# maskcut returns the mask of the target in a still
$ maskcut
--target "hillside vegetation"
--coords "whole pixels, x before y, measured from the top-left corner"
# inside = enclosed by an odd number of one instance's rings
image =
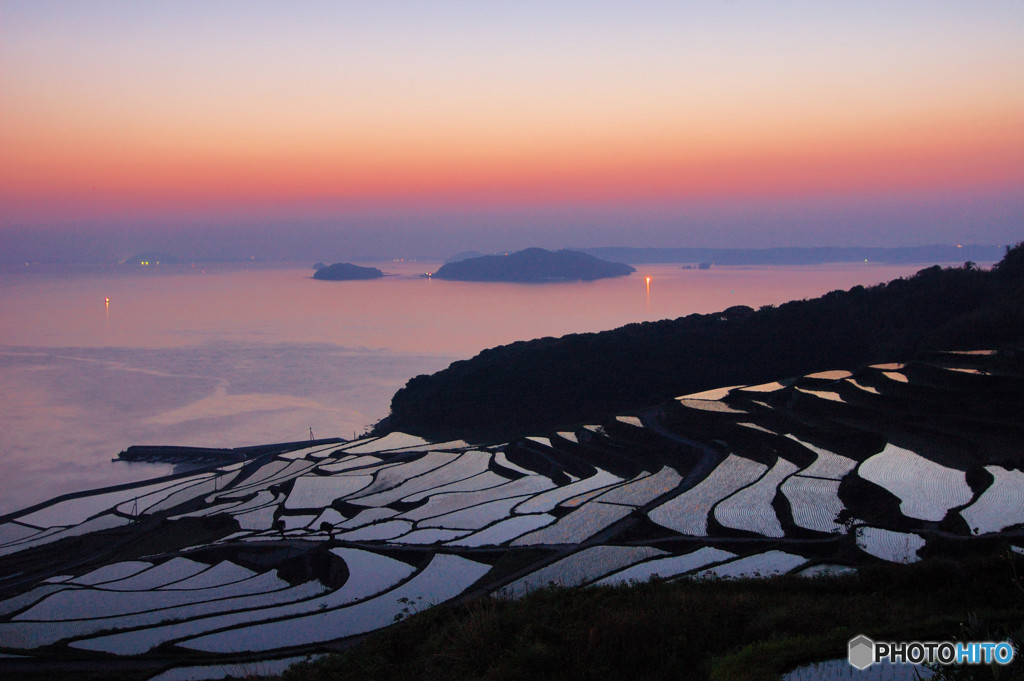
[[[910,277],[871,287],[860,286],[811,299],[757,309],[739,306],[717,313],[629,325],[610,331],[524,341],[485,350],[472,359],[456,362],[438,373],[414,377],[393,396],[390,415],[377,425],[377,433],[398,430],[437,439],[456,437],[479,441],[498,441],[660,403],[672,397],[724,385],[748,384],[829,369],[854,368],[869,363],[907,360],[923,350],[992,348],[1024,340],[1024,244],[1017,244],[993,269],[980,269],[971,262],[956,268],[929,267]]]
[[[295,666],[284,675],[284,681],[407,681],[427,679],[532,680],[705,679],[717,681],[777,680],[782,672],[825,657],[845,659],[847,640],[862,632],[883,633],[892,640],[938,640],[1019,637],[1020,607],[1024,597],[1015,578],[1022,559],[1013,553],[962,562],[932,561],[911,566],[878,565],[852,576],[812,578],[790,576],[757,580],[701,580],[655,581],[628,586],[566,589],[544,588],[518,600],[485,599],[462,606],[434,608],[381,632],[345,654]],[[1017,662],[996,678],[990,668],[957,668],[958,678],[1021,679],[1024,666]]]

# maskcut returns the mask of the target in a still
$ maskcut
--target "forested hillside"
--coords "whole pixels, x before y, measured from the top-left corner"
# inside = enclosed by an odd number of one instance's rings
[[[1024,242],[1009,250],[1001,262],[987,270],[970,263],[952,268],[930,267],[911,277],[867,288],[859,286],[817,298],[761,308],[735,307],[722,312],[625,326],[611,331],[525,341],[486,350],[470,360],[455,362],[439,373],[414,377],[393,398],[390,416],[377,425],[377,431],[399,430],[433,438],[461,437],[479,441],[498,440],[652,405],[675,396],[724,385],[756,383],[825,369],[852,368],[871,362],[904,361],[924,350],[998,347],[1024,341]]]

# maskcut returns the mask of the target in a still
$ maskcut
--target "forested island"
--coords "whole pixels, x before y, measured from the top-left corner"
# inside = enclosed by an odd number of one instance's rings
[[[336,263],[329,266],[318,268],[312,278],[319,280],[339,281],[350,280],[363,280],[379,278],[383,276],[383,272],[379,268],[358,266],[350,263]]]
[[[628,264],[606,261],[579,251],[561,250],[554,252],[539,248],[530,248],[506,255],[493,255],[474,257],[447,263],[433,274],[433,278],[464,281],[511,282],[588,281],[611,277],[626,276],[636,271]]]
[[[399,430],[437,439],[457,437],[480,441],[496,441],[657,404],[672,397],[719,386],[772,380],[826,369],[853,368],[872,362],[903,361],[926,349],[997,347],[1024,339],[1024,244],[1017,244],[990,270],[968,263],[958,267],[929,267],[908,278],[874,286],[831,292],[819,298],[754,309],[739,306],[714,314],[694,314],[678,319],[632,324],[610,331],[524,341],[490,349],[435,374],[414,377],[393,396],[390,415],[375,426],[377,431]]]

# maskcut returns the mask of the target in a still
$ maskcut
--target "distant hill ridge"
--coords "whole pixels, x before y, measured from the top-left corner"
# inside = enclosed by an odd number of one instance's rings
[[[474,257],[447,263],[434,274],[434,278],[464,281],[517,282],[543,282],[563,280],[582,280],[587,281],[611,277],[624,276],[635,272],[634,268],[623,263],[609,262],[579,251],[561,250],[554,252],[539,248],[531,248],[505,255],[494,255]]]
[[[759,249],[727,248],[643,248],[619,247],[581,248],[580,251],[602,258],[636,264],[647,263],[712,263],[724,266],[749,265],[800,265],[847,262],[910,263],[963,263],[967,261],[996,262],[1003,256],[1004,246],[965,244],[961,245],[931,245],[908,247],[786,247]]]
[[[390,415],[377,425],[377,431],[399,430],[430,438],[496,441],[654,405],[672,397],[724,385],[749,384],[828,369],[852,369],[868,363],[906,361],[922,350],[997,348],[1024,341],[1024,244],[1019,244],[989,271],[972,265],[948,268],[930,267],[909,278],[875,286],[832,292],[819,298],[764,307],[757,311],[743,305],[718,313],[624,326],[615,330],[519,342],[486,350],[434,374],[414,377],[393,396]]]

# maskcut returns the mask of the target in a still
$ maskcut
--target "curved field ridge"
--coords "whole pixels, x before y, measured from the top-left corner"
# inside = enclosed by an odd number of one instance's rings
[[[391,450],[429,445],[428,441],[419,437],[402,433],[392,433],[380,438],[353,443],[343,449],[348,454],[369,454],[383,452]]]
[[[688,573],[711,564],[726,561],[735,558],[736,554],[721,549],[710,547],[703,547],[693,552],[681,555],[658,558],[640,563],[614,573],[598,581],[598,585],[610,585],[626,583],[647,581],[655,577],[667,578]]]
[[[715,504],[737,490],[752,483],[763,475],[767,470],[767,466],[748,459],[731,454],[714,469],[710,475],[692,488],[650,511],[647,516],[654,522],[685,535],[707,536],[708,516]]]
[[[111,513],[107,513],[89,519],[82,523],[62,529],[58,527],[52,528],[48,531],[41,532],[25,540],[0,547],[0,556],[16,553],[27,549],[45,545],[64,539],[124,526],[130,523],[129,519]]]
[[[448,529],[478,530],[508,517],[513,507],[522,501],[526,497],[512,497],[488,502],[421,521],[417,526],[429,528],[434,527]]]
[[[198,602],[218,600],[287,589],[289,585],[272,573],[263,573],[247,579],[217,587],[180,590],[157,590],[142,593],[109,591],[102,589],[77,589],[65,590],[51,596],[12,619],[19,621],[52,621],[78,619],[91,619],[132,614],[150,610],[159,610]]]
[[[768,537],[784,537],[785,533],[771,504],[782,481],[797,471],[796,465],[785,459],[779,458],[770,470],[754,483],[738,491],[721,502],[714,508],[714,515],[717,521],[726,527],[756,533]]]
[[[799,475],[794,475],[783,482],[780,488],[789,503],[794,524],[799,527],[825,533],[836,533],[843,530],[843,526],[836,522],[837,517],[845,508],[838,495],[840,481],[836,480],[806,477]]]
[[[282,675],[288,668],[301,662],[323,658],[322,654],[311,656],[300,656],[268,660],[262,660],[257,663],[247,663],[182,667],[176,667],[161,673],[149,679],[149,681],[195,681],[203,679],[213,679],[250,678],[255,674],[261,677],[274,677]]]
[[[459,455],[446,452],[430,452],[424,456],[400,465],[384,468],[376,473],[374,482],[358,494],[353,500],[361,496],[366,496],[402,485],[408,480],[424,474],[453,461]],[[364,505],[373,505],[369,503]]]
[[[10,522],[0,524],[0,546],[25,539],[39,532],[39,528],[25,526],[18,523]]]
[[[253,571],[228,561],[223,561],[191,577],[159,588],[165,590],[180,590],[207,589],[237,582],[248,579],[257,575]]]
[[[535,495],[515,508],[514,512],[525,514],[551,511],[557,506],[580,495],[600,490],[622,482],[623,479],[604,470],[598,469],[596,474],[540,494]]]
[[[665,551],[649,547],[614,546],[603,545],[585,549],[537,570],[501,588],[497,594],[508,597],[518,597],[530,592],[550,585],[567,586],[577,586],[594,580],[608,573],[649,558],[665,555]]]
[[[471,532],[466,530],[435,529],[434,528],[416,530],[391,540],[394,543],[398,543],[406,545],[427,545],[441,543],[460,538],[465,536]]]
[[[634,506],[640,506],[652,501],[676,488],[682,479],[678,472],[671,467],[665,466],[655,473],[646,477],[620,485],[607,492],[596,497],[597,501],[608,503],[616,503]]]
[[[456,596],[486,574],[490,566],[452,555],[437,555],[424,570],[402,585],[378,597],[351,606],[299,617],[220,632],[188,640],[178,644],[183,647],[196,650],[225,653],[268,650],[328,641],[371,631],[387,625],[409,610],[408,603],[438,604]]]
[[[61,526],[65,527],[79,524],[86,520],[122,503],[138,497],[145,497],[154,492],[158,492],[177,485],[177,482],[166,482],[139,488],[126,489],[113,492],[99,493],[71,499],[48,506],[30,514],[18,518],[18,522],[43,528]]]
[[[469,491],[445,492],[429,497],[425,504],[405,513],[401,517],[409,520],[420,521],[457,512],[484,504],[500,500],[516,498],[513,508],[531,496],[555,486],[547,477],[533,475],[513,481],[505,481],[502,485]]]
[[[999,531],[1017,524],[1024,523],[1024,472],[1009,469],[999,466],[986,466],[985,468],[994,478],[992,484],[980,495],[976,501],[960,512],[974,534],[985,534]]]
[[[290,509],[322,508],[329,505],[336,499],[344,498],[361,490],[373,482],[372,476],[367,475],[335,476],[303,475],[296,478],[292,489],[284,503],[284,507]]]
[[[869,554],[890,562],[909,563],[915,562],[919,559],[917,551],[925,545],[924,539],[918,534],[900,532],[872,526],[857,527],[856,534],[856,541],[858,548]]]
[[[699,577],[732,578],[740,578],[763,577],[788,573],[808,562],[804,557],[777,550],[773,550],[727,562],[701,571],[695,574]]]
[[[613,523],[625,517],[633,510],[629,507],[616,504],[608,504],[595,501],[576,509],[553,524],[525,535],[512,542],[512,546],[525,546],[547,544],[562,544],[581,543]]]
[[[556,517],[546,514],[532,514],[508,518],[487,527],[468,536],[447,543],[452,546],[475,547],[504,544],[531,531],[544,527],[554,522]]]
[[[88,586],[106,583],[126,578],[153,567],[152,563],[144,561],[126,561],[117,563],[109,564],[78,577],[68,580],[71,583]]]
[[[199,617],[178,624],[158,626],[76,642],[73,647],[122,654],[141,654],[161,644],[187,636],[194,636],[226,627],[250,624],[282,617],[295,617],[352,604],[384,591],[409,578],[415,572],[411,566],[387,557],[356,549],[337,549],[332,551],[344,560],[350,570],[350,577],[340,589],[330,593],[322,593],[323,588],[313,583],[307,583],[302,591],[291,590],[297,598],[283,599],[266,607],[253,609],[241,612]]]
[[[380,506],[399,501],[406,497],[471,478],[486,471],[491,457],[487,453],[469,451],[454,460],[422,475],[412,478],[389,490],[360,498],[358,502],[362,505]]]
[[[802,440],[793,435],[787,435],[792,439],[816,454],[816,459],[811,465],[800,471],[800,475],[812,477],[828,478],[836,480],[840,480],[856,467],[856,461],[850,458],[816,446]]]
[[[192,601],[169,608],[159,608],[160,602],[154,601],[151,594],[134,594],[133,612],[122,615],[111,615],[97,608],[96,616],[83,619],[47,621],[16,621],[0,624],[0,632],[6,645],[26,649],[52,644],[68,638],[96,634],[107,630],[150,626],[150,628],[115,635],[126,641],[142,641],[156,631],[178,633],[186,623],[178,622],[164,629],[151,627],[168,621],[189,619],[191,623],[207,615],[245,608],[259,608],[314,597],[325,590],[318,582],[307,582],[298,586],[274,591],[261,592],[259,584],[252,583],[253,590],[241,590],[234,597],[212,600],[214,594],[209,594],[210,600],[202,600],[207,594],[193,594]],[[119,654],[139,654],[158,644],[162,639],[151,645],[138,644],[134,647],[116,648],[109,651]],[[85,639],[70,645],[88,649],[95,639]]]
[[[911,451],[888,443],[883,451],[862,462],[857,473],[863,478],[877,484],[901,499],[900,509],[907,517],[940,522],[950,509],[967,503],[974,497],[963,472],[936,463]]]

